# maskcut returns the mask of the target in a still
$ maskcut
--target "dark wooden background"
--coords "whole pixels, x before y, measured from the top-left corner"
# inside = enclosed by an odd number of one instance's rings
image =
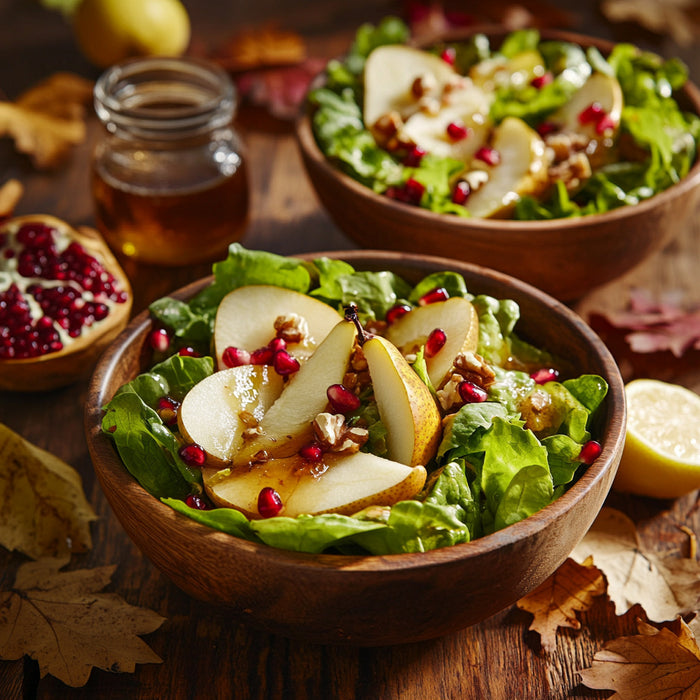
[[[86,687],[72,690],[52,677],[41,679],[35,661],[0,662],[0,696],[1,700],[71,698],[151,699],[158,698],[217,698],[256,699],[305,698],[433,700],[447,698],[491,699],[606,698],[612,693],[581,687],[576,671],[590,665],[594,653],[608,640],[634,631],[637,609],[619,618],[602,598],[582,618],[582,630],[560,632],[556,653],[546,658],[539,649],[536,636],[526,631],[531,617],[513,608],[452,636],[422,644],[376,649],[323,647],[268,635],[234,623],[214,607],[191,600],[166,580],[128,540],[106,503],[95,480],[83,436],[82,413],[88,378],[67,388],[42,394],[0,393],[0,421],[73,465],[82,475],[87,495],[100,517],[93,527],[94,550],[71,561],[74,568],[118,565],[109,589],[132,604],[151,608],[168,619],[159,630],[144,638],[164,663],[139,666],[133,675],[94,670]],[[355,247],[324,214],[304,174],[289,125],[265,118],[245,107],[238,119],[247,145],[252,185],[251,221],[242,243],[286,254]],[[328,57],[343,51],[361,22],[404,11],[404,4],[382,0],[333,0],[230,2],[187,0],[197,46],[213,48],[236,31],[273,20],[279,27],[303,33],[313,55]],[[94,79],[99,73],[81,58],[72,41],[69,25],[31,0],[0,0],[0,93],[10,98],[56,70],[70,70]],[[88,157],[99,127],[90,119],[90,137],[67,166],[52,174],[34,172],[26,159],[15,155],[9,141],[0,139],[0,183],[17,176],[27,189],[16,213],[49,213],[75,224],[91,224],[92,212],[88,186]],[[688,304],[700,305],[700,226],[697,217],[677,240],[626,277],[580,300],[577,311],[621,309],[632,286],[644,286],[653,293],[680,292]],[[696,82],[700,79],[700,46],[682,47],[630,25],[609,25],[593,1],[530,2],[536,21],[613,39],[632,40],[668,56],[684,57]],[[680,525],[700,531],[697,492],[674,502],[611,495],[608,502],[633,516],[647,545],[687,557],[689,542]],[[619,357],[624,376],[658,376],[700,391],[700,365],[697,352],[680,361],[662,353],[644,358]],[[8,590],[24,557],[0,549],[0,590]],[[482,18],[497,22],[510,8],[499,0],[480,7],[464,2],[463,7]],[[200,271],[191,270],[154,279],[150,294],[168,292]]]

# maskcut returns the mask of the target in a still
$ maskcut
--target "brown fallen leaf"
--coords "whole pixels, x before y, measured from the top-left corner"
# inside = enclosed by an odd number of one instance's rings
[[[39,661],[41,678],[49,673],[73,688],[83,686],[88,680],[93,667],[115,672],[133,672],[136,664],[158,663],[162,661],[139,636],[157,630],[165,619],[153,611],[129,605],[114,593],[99,593],[110,581],[115,566],[61,572],[69,558],[44,560],[24,564],[19,568],[13,590],[0,593],[0,659],[15,660],[27,655]]]
[[[15,102],[0,101],[0,137],[9,135],[14,141],[16,150],[29,156],[37,169],[48,169],[58,167],[71,152],[74,147],[85,140],[86,128],[84,119],[85,108],[92,96],[92,83],[72,74],[60,73],[47,79],[19,96]]]
[[[659,629],[638,620],[638,635],[618,638],[605,644],[602,650],[595,654],[591,667],[579,671],[583,684],[594,689],[604,689],[616,691],[610,700],[657,700],[673,698],[677,700],[697,700],[700,696],[700,652],[697,641],[689,627],[680,619],[678,633],[666,628]]]
[[[33,445],[0,423],[0,544],[10,551],[17,550],[35,559],[46,556],[60,556],[74,552],[84,552],[92,547],[89,522],[98,518],[85,497],[80,476],[72,467],[50,453]]]
[[[590,608],[594,598],[604,594],[606,590],[603,574],[593,565],[590,559],[580,564],[568,558],[560,568],[534,591],[517,602],[517,607],[532,613],[534,617],[529,629],[539,633],[544,652],[552,653],[556,647],[556,632],[559,627],[581,628],[576,613]]]
[[[0,188],[0,221],[12,216],[16,206],[23,194],[24,188],[20,181],[13,179],[8,179]]]
[[[580,563],[592,556],[594,565],[605,574],[607,581],[607,592],[619,616],[623,614],[636,604],[641,604],[649,619],[658,622],[673,620],[678,616],[698,608],[700,601],[700,566],[696,560],[664,558],[643,549],[634,524],[626,515],[612,508],[604,508],[588,532],[571,554],[571,558]]]

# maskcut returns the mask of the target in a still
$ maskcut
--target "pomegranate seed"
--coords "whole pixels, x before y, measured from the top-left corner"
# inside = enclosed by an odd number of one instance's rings
[[[579,113],[578,120],[580,124],[585,124],[592,123],[597,124],[604,115],[605,113],[600,103],[594,102]]]
[[[552,122],[545,121],[540,123],[536,128],[537,133],[542,137],[544,137],[551,133],[555,132],[557,130],[557,126]]]
[[[469,134],[469,130],[463,123],[451,122],[446,129],[448,136],[454,141],[460,141],[466,139]]]
[[[165,425],[172,427],[177,424],[177,413],[180,403],[169,397],[166,396],[159,398],[156,409],[159,416]]]
[[[116,424],[108,427],[108,432],[112,433],[116,432],[117,428]]]
[[[205,464],[206,458],[206,452],[201,446],[195,443],[191,443],[182,446],[179,450],[178,453],[183,462],[191,467],[201,467]]]
[[[397,304],[388,310],[385,319],[387,323],[391,325],[404,315],[412,310],[411,306],[404,304]]]
[[[312,442],[299,449],[299,454],[305,461],[314,462],[320,462],[323,456],[323,448],[318,443]]]
[[[327,388],[327,397],[334,412],[344,414],[356,410],[360,405],[360,399],[351,391],[341,384],[333,384]]]
[[[602,451],[602,447],[601,444],[594,440],[590,440],[582,446],[578,459],[584,464],[590,465],[599,457]]]
[[[257,508],[260,515],[265,518],[274,517],[281,511],[283,506],[281,498],[278,492],[273,487],[264,487],[260,492],[258,496]]]
[[[300,367],[299,361],[285,350],[280,350],[274,353],[273,362],[273,366],[278,375],[285,376],[290,375],[298,371]]]
[[[274,352],[285,350],[287,346],[287,342],[282,338],[276,337],[267,346]]]
[[[185,500],[185,504],[191,508],[199,510],[209,510],[210,508],[208,504],[199,496],[194,494],[188,495]]]
[[[450,65],[454,65],[456,58],[456,50],[452,47],[446,47],[441,53],[441,59]]]
[[[429,335],[426,341],[425,348],[425,356],[428,358],[434,357],[445,345],[447,338],[445,331],[439,328],[435,328]]]
[[[251,354],[247,351],[243,349],[229,346],[222,352],[222,360],[225,366],[231,368],[244,365],[251,364]]]
[[[460,205],[464,205],[468,199],[471,193],[471,188],[468,182],[461,180],[455,185],[452,195],[452,202]]]
[[[465,380],[458,385],[458,392],[462,400],[466,403],[479,403],[487,400],[487,392],[481,387],[472,382]]]
[[[413,178],[409,178],[404,185],[404,189],[408,203],[419,204],[425,191],[425,186]]]
[[[549,84],[553,81],[553,74],[548,71],[543,74],[532,79],[530,84],[538,90]]]
[[[596,134],[603,134],[607,131],[614,129],[616,125],[615,122],[609,114],[605,114],[596,124]]]
[[[163,353],[168,350],[170,343],[170,336],[166,329],[160,328],[152,331],[149,336],[149,343],[153,350]]]
[[[553,368],[540,368],[529,375],[534,380],[536,384],[541,385],[551,381],[556,381],[559,376],[559,371]]]
[[[494,166],[499,164],[501,159],[500,157],[500,153],[494,149],[490,147],[483,146],[478,149],[475,155],[475,158],[482,161],[488,165]]]
[[[425,306],[437,302],[444,301],[449,298],[449,294],[445,288],[441,287],[436,287],[422,296],[418,302],[420,306]]]
[[[274,359],[275,353],[269,346],[265,346],[250,353],[250,364],[259,365],[271,365]]]
[[[402,162],[405,166],[410,167],[418,167],[426,154],[425,150],[416,145],[412,145],[407,152]]]
[[[186,346],[179,349],[177,354],[181,356],[198,357],[202,356],[195,349],[190,346]]]

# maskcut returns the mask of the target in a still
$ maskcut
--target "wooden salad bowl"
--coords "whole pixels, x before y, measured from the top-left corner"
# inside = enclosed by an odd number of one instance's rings
[[[296,124],[296,137],[306,171],[320,201],[336,224],[359,246],[437,255],[469,262],[499,270],[523,280],[564,301],[574,301],[596,288],[620,277],[666,246],[685,227],[700,203],[700,162],[696,162],[685,178],[668,189],[635,205],[626,206],[601,214],[547,221],[466,218],[448,214],[440,214],[396,201],[377,193],[342,172],[320,150],[313,136],[310,113],[301,114]],[[584,47],[595,46],[605,54],[613,48],[612,43],[572,33],[542,30],[542,38],[572,41]],[[684,109],[700,115],[700,89],[688,82],[677,99]],[[497,44],[507,30],[484,28],[484,32]],[[450,35],[449,39],[467,39],[469,34]]]
[[[517,300],[521,308],[519,335],[569,360],[576,373],[597,373],[606,379],[610,389],[600,412],[596,435],[602,444],[602,453],[575,484],[556,501],[525,520],[472,542],[422,553],[376,556],[316,555],[284,551],[215,531],[178,513],[149,494],[126,471],[109,437],[101,431],[102,409],[117,389],[141,371],[149,354],[146,345],[151,323],[146,311],[134,319],[102,357],[91,380],[85,412],[86,435],[95,471],[110,505],[129,536],[154,565],[189,595],[219,606],[235,618],[272,633],[323,643],[369,646],[388,645],[430,639],[470,626],[509,606],[540,584],[562,564],[596,517],[613,482],[624,444],[626,413],[623,382],[611,354],[588,326],[565,305],[524,283],[494,271],[441,258],[391,252],[345,251],[304,256],[310,258],[326,255],[346,260],[358,270],[392,270],[414,283],[429,273],[450,269],[463,274],[469,291]],[[210,281],[206,279],[178,291],[174,296],[186,300]]]

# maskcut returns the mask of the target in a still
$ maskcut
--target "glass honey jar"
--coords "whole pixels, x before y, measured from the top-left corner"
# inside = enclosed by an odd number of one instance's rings
[[[249,202],[247,177],[242,143],[232,124],[236,107],[235,87],[226,73],[215,65],[195,59],[155,57],[128,61],[110,68],[97,81],[94,93],[95,109],[105,128],[105,134],[95,147],[92,171],[92,186],[97,227],[117,255],[140,264],[167,266],[187,266],[224,258],[229,244],[242,236],[247,223]]]

